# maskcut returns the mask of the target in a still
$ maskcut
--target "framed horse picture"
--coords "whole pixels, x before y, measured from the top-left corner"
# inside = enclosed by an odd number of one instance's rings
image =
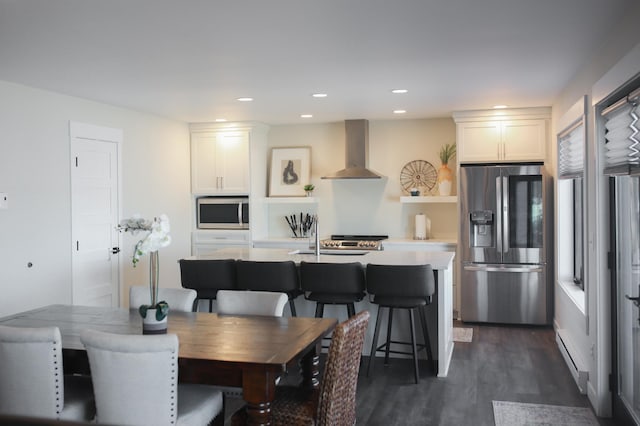
[[[310,163],[311,147],[288,147],[286,148],[272,148],[271,157],[269,195],[271,197],[293,197],[298,196],[302,197],[306,195],[304,186],[310,183],[311,168]]]

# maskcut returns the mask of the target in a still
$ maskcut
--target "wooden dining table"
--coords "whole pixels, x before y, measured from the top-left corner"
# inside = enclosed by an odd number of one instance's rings
[[[209,384],[242,388],[247,407],[247,424],[268,426],[271,422],[270,407],[275,395],[276,380],[286,369],[300,365],[303,380],[301,386],[315,389],[319,388],[319,358],[322,338],[332,331],[338,322],[335,318],[237,316],[200,312],[192,313],[170,312],[168,319],[168,333],[177,334],[179,341],[179,378],[181,382]],[[137,310],[97,307],[62,305],[52,305],[0,318],[0,324],[11,326],[30,327],[57,326],[61,330],[65,372],[87,369],[88,365],[85,351],[80,339],[80,330],[91,329],[120,334],[142,334],[142,322]]]

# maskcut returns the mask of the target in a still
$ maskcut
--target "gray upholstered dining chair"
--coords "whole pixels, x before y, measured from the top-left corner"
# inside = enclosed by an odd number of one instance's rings
[[[240,315],[256,315],[263,316],[282,317],[284,309],[288,301],[288,294],[279,292],[240,290],[219,290],[217,293],[217,314]],[[242,388],[234,387],[224,386],[218,388],[223,391],[225,396],[242,397],[243,393]],[[276,383],[281,379],[278,377]]]
[[[219,290],[217,294],[218,314],[255,315],[281,317],[283,314],[284,308],[288,301],[287,293],[260,291],[232,290]]]
[[[195,311],[197,293],[194,289],[178,288],[159,288],[158,293],[158,302],[163,300],[169,304],[169,309],[174,311],[191,312]],[[149,286],[131,286],[129,294],[129,307],[136,309],[140,306],[146,304],[150,304],[151,299]]]
[[[81,340],[87,350],[96,400],[96,422],[110,424],[143,425],[162,425],[166,424],[189,425],[208,425],[215,419],[215,424],[223,424],[223,397],[220,391],[208,385],[178,384],[178,357],[179,343],[176,334],[156,335],[120,335],[91,330],[81,330]]]
[[[95,408],[91,382],[88,377],[64,375],[62,359],[62,341],[60,332],[57,327],[32,328],[0,326],[0,414],[35,417],[84,422],[92,420],[95,414]]]

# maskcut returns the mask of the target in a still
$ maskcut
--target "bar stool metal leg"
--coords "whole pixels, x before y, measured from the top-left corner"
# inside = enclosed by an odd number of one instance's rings
[[[289,298],[289,301],[290,309],[292,317],[296,317],[297,315],[294,300],[293,298]]]
[[[385,352],[384,365],[389,365],[389,357],[391,341],[392,326],[393,316],[393,311],[394,309],[390,307],[387,307],[388,311],[388,315],[387,334],[386,339]]]
[[[369,377],[374,360],[377,350],[377,344],[379,335],[380,325],[380,319],[382,307],[379,305],[375,326],[374,335],[372,340],[372,344],[369,358],[369,362],[367,370],[367,377]]]
[[[415,383],[418,384],[419,378],[418,359],[416,341],[415,330],[414,313],[414,309],[409,309],[410,328],[411,334],[411,342],[413,358],[414,366],[414,373]]]

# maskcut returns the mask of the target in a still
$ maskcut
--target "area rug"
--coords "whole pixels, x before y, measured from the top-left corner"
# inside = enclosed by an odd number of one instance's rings
[[[453,341],[456,342],[472,342],[473,334],[473,329],[471,328],[467,328],[453,327]]]
[[[495,426],[532,426],[536,425],[554,426],[558,425],[575,426],[598,426],[599,424],[590,408],[548,405],[513,402],[501,401],[492,401],[495,421]]]

